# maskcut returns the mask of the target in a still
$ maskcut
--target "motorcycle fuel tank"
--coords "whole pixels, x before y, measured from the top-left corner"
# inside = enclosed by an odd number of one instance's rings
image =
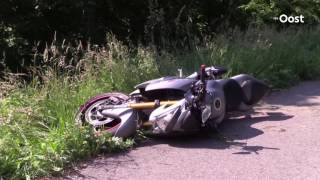
[[[171,79],[165,79],[161,81],[156,82],[148,84],[145,88],[145,91],[149,91],[166,89],[170,89],[183,91],[185,92],[189,90],[192,83],[196,81],[195,79],[187,78],[173,78]]]
[[[159,82],[167,80],[175,79],[178,77],[172,76],[165,76],[167,77],[162,77],[157,79],[153,79],[148,81],[146,81],[135,86],[136,89],[145,89],[146,86],[150,84]]]

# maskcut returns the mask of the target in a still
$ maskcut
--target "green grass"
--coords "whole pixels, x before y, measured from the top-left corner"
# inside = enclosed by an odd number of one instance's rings
[[[213,65],[211,64],[221,65],[229,68],[228,76],[244,73],[251,74],[256,77],[265,81],[274,88],[285,88],[293,85],[302,80],[310,80],[320,75],[320,55],[320,43],[319,28],[315,28],[310,30],[300,29],[288,29],[281,33],[268,29],[261,30],[249,29],[246,33],[232,32],[228,36],[224,35],[218,37],[213,41],[208,42],[205,46],[201,46],[196,50],[177,58],[176,61],[180,67],[184,67],[188,70],[198,68],[200,64],[204,64]]]
[[[116,91],[129,92],[136,83],[155,77],[158,72],[150,53],[140,50],[134,57],[122,52],[121,57],[116,55],[117,51],[112,49],[113,54],[109,57],[102,55],[93,62],[91,57],[84,59],[84,69],[81,74],[71,76],[69,75],[61,75],[60,71],[49,68],[43,72],[39,72],[37,77],[34,78],[33,82],[23,88],[17,89],[8,96],[0,100],[0,116],[2,120],[0,127],[0,178],[9,179],[26,179],[53,174],[59,173],[65,168],[82,159],[90,157],[102,152],[112,152],[121,150],[125,150],[131,147],[134,141],[130,139],[124,140],[106,135],[99,137],[95,137],[88,127],[78,127],[75,123],[75,115],[80,105],[91,97],[104,92]]]
[[[95,57],[91,56],[92,52],[88,52],[82,61],[83,65],[81,73],[70,75],[66,73],[61,75],[60,71],[49,68],[42,71],[34,78],[33,82],[22,88],[16,89],[0,101],[0,179],[26,179],[58,173],[78,161],[103,152],[109,152],[127,149],[132,146],[133,140],[124,140],[112,138],[107,135],[96,137],[92,134],[89,128],[77,126],[74,122],[74,117],[78,107],[91,97],[100,93],[112,91],[130,92],[137,83],[163,75],[174,75],[177,68],[183,68],[185,72],[191,72],[197,70],[200,64],[228,66],[229,70],[228,76],[243,73],[248,73],[266,81],[275,88],[288,87],[300,81],[319,77],[320,61],[320,43],[319,29],[307,30],[288,30],[280,33],[273,30],[250,30],[245,33],[232,32],[227,36],[220,36],[196,46],[195,49],[181,52],[177,50],[173,53],[162,52],[160,56],[148,48],[139,48],[131,50],[114,39],[112,46],[110,44],[107,52],[97,53]]]
[[[50,83],[41,89],[28,87],[23,90],[19,90],[13,93],[7,98],[1,101],[1,114],[5,120],[0,130],[0,154],[0,173],[2,177],[14,179],[33,177],[45,175],[49,173],[57,173],[72,163],[80,159],[92,156],[102,151],[111,151],[125,149],[132,145],[132,141],[128,140],[123,142],[118,139],[110,139],[108,135],[97,138],[92,134],[88,128],[78,128],[75,124],[74,117],[78,107],[87,99],[95,94],[111,90],[108,84],[103,85],[102,83],[91,78],[85,79],[78,84],[71,84],[64,79],[51,79]]]

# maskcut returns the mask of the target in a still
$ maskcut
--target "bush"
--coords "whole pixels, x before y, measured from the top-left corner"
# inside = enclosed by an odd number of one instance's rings
[[[261,0],[251,0],[246,4],[240,5],[240,9],[244,10],[248,14],[250,14],[252,19],[252,23],[262,25],[274,23],[273,17],[278,17],[282,14],[297,16],[302,15],[306,18],[306,24],[315,24],[319,23],[320,19],[319,20],[320,14],[320,2],[316,0],[295,1],[287,0],[276,1],[274,0],[269,1]]]

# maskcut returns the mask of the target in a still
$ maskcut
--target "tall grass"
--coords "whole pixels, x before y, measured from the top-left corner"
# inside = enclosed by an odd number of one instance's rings
[[[320,76],[320,69],[320,43],[319,28],[309,29],[288,29],[282,32],[277,32],[276,30],[268,29],[256,30],[258,29],[250,29],[244,33],[236,31],[232,31],[226,35],[221,35],[201,46],[198,46],[195,51],[192,51],[176,58],[177,63],[188,70],[198,68],[200,64],[212,64],[225,66],[229,68],[228,76],[244,73],[252,74],[254,76],[265,81],[274,88],[283,88],[291,86],[302,80],[309,80]]]
[[[67,78],[58,78],[51,79],[49,84],[39,88],[26,87],[25,89],[14,92],[8,97],[2,100],[0,110],[3,120],[0,131],[0,154],[0,171],[1,177],[14,179],[25,178],[32,178],[36,176],[46,175],[50,172],[52,173],[61,171],[67,165],[79,159],[93,155],[100,151],[105,146],[104,150],[109,151],[130,147],[132,143],[130,140],[114,145],[122,140],[115,139],[111,139],[106,136],[97,138],[86,128],[78,128],[74,122],[74,116],[78,107],[87,99],[94,95],[111,89],[108,84],[102,84],[102,81],[97,81],[93,78],[84,79],[77,84],[68,82]]]
[[[38,76],[34,77],[33,82],[23,88],[15,90],[11,94],[0,101],[0,115],[1,119],[0,132],[0,177],[7,179],[21,179],[47,175],[51,173],[59,173],[66,167],[80,159],[86,158],[94,155],[100,152],[107,152],[120,150],[129,148],[132,145],[133,141],[129,139],[124,141],[117,138],[112,138],[107,135],[96,137],[92,134],[89,128],[83,127],[79,128],[75,123],[74,117],[78,107],[91,97],[97,94],[110,91],[122,91],[127,92],[132,89],[133,85],[148,78],[154,77],[158,72],[150,53],[142,49],[138,49],[136,55],[132,56],[125,52],[121,52],[116,49],[109,49],[108,52],[89,52],[82,61],[81,73],[74,72],[70,75],[69,68],[64,70],[57,66],[55,70],[49,67],[44,71],[37,72]],[[94,53],[93,57],[90,53]]]
[[[128,92],[132,90],[134,85],[142,81],[165,75],[175,75],[175,68],[182,68],[187,72],[197,70],[200,64],[228,66],[229,70],[228,76],[240,73],[248,73],[266,81],[275,87],[287,87],[301,80],[319,77],[320,60],[318,55],[320,51],[320,43],[319,29],[312,30],[288,30],[280,33],[273,30],[250,30],[245,33],[235,31],[194,46],[196,48],[186,51],[175,50],[173,54],[165,51],[159,53],[154,51],[154,48],[142,47],[131,49],[112,37],[108,39],[108,44],[104,47],[97,50],[86,49],[84,55],[80,57],[76,53],[78,60],[75,64],[65,62],[66,58],[67,47],[60,45],[52,45],[45,53],[46,66],[40,68],[33,68],[34,77],[32,82],[24,87],[14,90],[0,101],[0,179],[27,179],[59,172],[81,159],[89,157],[101,152],[119,150],[128,148],[133,144],[132,140],[123,140],[107,136],[95,137],[87,127],[78,127],[73,120],[78,107],[91,97],[97,94],[110,91],[121,91]],[[79,51],[80,46],[74,50]]]

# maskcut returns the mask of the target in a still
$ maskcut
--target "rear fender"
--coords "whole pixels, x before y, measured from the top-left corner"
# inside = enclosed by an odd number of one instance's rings
[[[244,95],[243,99],[244,103],[248,106],[254,105],[255,104],[263,98],[270,90],[270,88],[263,82],[249,75],[245,74],[241,74],[230,78],[233,79],[241,86]]]

